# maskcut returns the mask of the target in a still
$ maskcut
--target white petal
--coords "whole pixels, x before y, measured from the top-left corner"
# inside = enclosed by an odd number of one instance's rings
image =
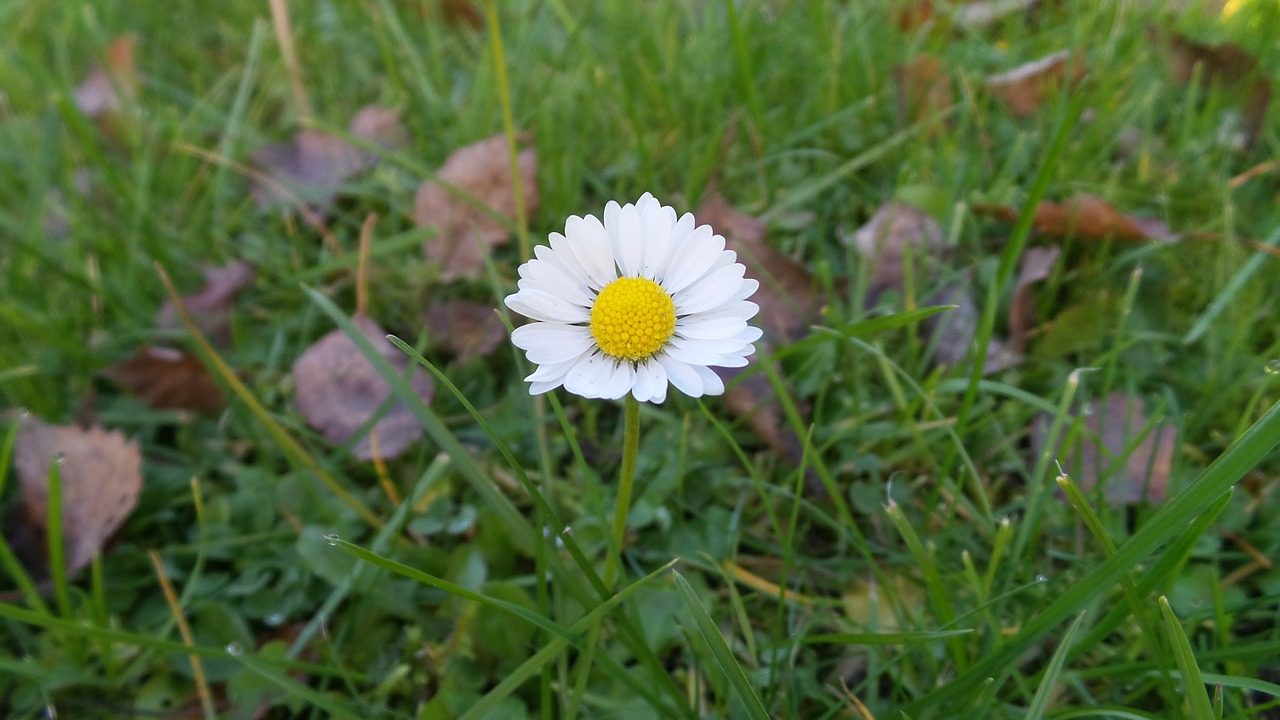
[[[606,227],[613,242],[614,255],[620,270],[620,275],[624,277],[637,277],[643,266],[643,257],[646,239],[642,234],[640,217],[635,206],[628,203],[620,209],[616,215],[614,227],[610,227],[606,219]]]
[[[660,363],[653,359],[651,359],[642,367],[644,372],[651,374],[654,379],[654,388],[650,395],[649,401],[656,404],[660,404],[665,401],[668,385],[668,377],[665,369]]]
[[[700,317],[694,321],[677,324],[676,331],[680,336],[693,339],[706,339],[711,340],[729,338],[733,337],[744,330],[746,326],[746,321],[740,318],[730,317],[713,318],[707,319]]]
[[[563,362],[580,356],[593,345],[588,329],[581,326],[552,323],[534,323],[518,327],[512,334],[512,343],[525,350],[529,361],[538,364]]]
[[[683,315],[709,311],[728,301],[738,292],[742,282],[745,269],[741,264],[733,263],[712,273],[693,284],[683,293],[673,296],[678,314]]]
[[[509,309],[527,317],[545,322],[576,323],[589,321],[590,315],[587,309],[569,302],[547,292],[530,288],[523,288],[518,292],[503,299]]]
[[[710,226],[700,226],[675,250],[675,254],[662,284],[668,293],[674,295],[684,289],[691,283],[704,275],[720,257],[724,249],[724,237],[714,234]]]
[[[660,282],[658,270],[665,267],[670,255],[672,229],[675,223],[675,209],[659,205],[655,199],[653,202],[644,207],[640,216],[642,233],[645,243],[641,276]]]
[[[712,370],[704,366],[694,366],[693,369],[699,377],[703,385],[705,395],[722,395],[725,389],[723,382],[717,374]]]
[[[558,380],[553,382],[549,381],[541,381],[531,382],[529,390],[530,395],[538,395],[543,394],[558,387],[562,384],[562,380]]]
[[[595,297],[584,284],[551,263],[538,259],[522,264],[520,272],[525,282],[520,284],[521,289],[528,287],[544,290],[576,305],[590,308],[594,303]]]
[[[676,360],[692,365],[717,365],[723,360],[725,352],[721,341],[703,341],[674,338],[664,348],[663,352]],[[730,352],[738,348],[734,347]]]
[[[606,399],[617,399],[621,398],[631,391],[635,383],[635,373],[634,366],[629,362],[615,362],[612,372],[606,379],[601,388],[599,397]]]
[[[696,227],[696,223],[692,214],[687,213],[675,222],[670,231],[667,250],[662,258],[655,258],[653,265],[653,279],[664,286],[672,265],[676,258],[684,256],[687,240]],[[674,210],[670,208],[663,208],[669,213],[668,217],[674,217]],[[646,266],[650,265],[649,257],[646,255]]]
[[[635,368],[635,378],[631,390],[632,395],[640,402],[647,402],[656,389],[655,384],[655,378],[653,373],[646,369],[651,360],[646,360]]]
[[[740,301],[745,300],[753,295],[759,288],[759,281],[754,279],[747,278],[743,281],[743,285],[731,300],[734,301]]]
[[[661,353],[655,357],[665,370],[672,385],[682,392],[690,397],[698,397],[702,395],[702,382],[697,373],[692,366],[674,359],[664,353]]]
[[[557,233],[552,234],[560,237],[555,243],[562,249],[558,251],[548,246],[540,245],[533,247],[536,258],[553,266],[570,277],[583,289],[590,289],[592,281],[575,257],[565,247],[565,238]]]
[[[557,384],[561,384],[568,372],[586,353],[559,363],[545,363],[537,366],[534,372],[523,379],[527,382],[544,382],[553,381]]]
[[[763,330],[760,328],[752,326],[748,326],[743,332],[734,338],[746,344],[754,343],[763,336]]]
[[[589,215],[584,218],[572,216],[566,221],[566,248],[582,267],[594,284],[595,290],[600,288],[617,278],[612,251],[606,231],[598,219]],[[555,250],[556,236],[551,235],[552,246]]]

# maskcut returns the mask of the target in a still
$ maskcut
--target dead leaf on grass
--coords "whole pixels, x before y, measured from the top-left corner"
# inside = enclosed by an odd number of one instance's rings
[[[72,98],[76,106],[89,117],[98,118],[106,115],[120,112],[125,103],[131,103],[136,97],[141,78],[135,66],[134,49],[137,38],[133,34],[115,38],[107,47],[103,63],[95,63],[83,83],[74,90]]]
[[[925,121],[947,110],[953,103],[951,77],[940,60],[932,55],[920,54],[907,63],[893,67],[892,74],[897,93],[897,111],[899,123],[905,126]],[[926,137],[936,137],[943,129],[940,124],[935,124],[926,133]]]
[[[871,266],[870,304],[883,290],[903,288],[906,255],[912,252],[912,257],[924,260],[939,253],[943,248],[943,234],[941,228],[931,215],[913,205],[897,200],[890,200],[881,206],[868,221],[851,235],[844,238],[845,244],[853,246],[863,260]],[[929,269],[919,262],[914,266],[918,278],[924,278]]]
[[[16,550],[20,550],[34,575],[47,579],[47,534],[49,506],[49,477],[51,463],[58,462],[61,481],[64,550],[67,577],[73,576],[86,566],[133,510],[142,486],[141,455],[138,444],[115,431],[107,431],[99,427],[82,428],[46,424],[32,417],[21,418],[14,451],[15,466],[21,489],[21,503],[15,509],[16,522],[5,523],[5,534]]]
[[[139,349],[134,355],[111,366],[102,374],[122,385],[153,408],[183,410],[206,413],[215,413],[225,405],[225,399],[201,359],[193,354],[170,348],[145,346]]]
[[[726,248],[737,252],[749,269],[749,274],[760,281],[761,287],[751,299],[762,308],[756,321],[765,332],[765,339],[780,346],[802,338],[817,318],[821,300],[814,286],[812,275],[805,266],[771,247],[765,242],[766,232],[764,224],[758,219],[734,209],[720,195],[712,195],[694,212],[698,223],[709,225],[726,239]]]
[[[423,241],[424,256],[439,267],[443,281],[480,277],[485,271],[485,255],[491,248],[507,243],[510,237],[509,227],[449,188],[445,184],[470,196],[482,206],[507,218],[516,216],[516,199],[506,138],[500,135],[457,149],[446,161],[435,178],[422,183],[415,197],[415,217],[418,227],[435,227],[437,233]],[[526,212],[531,215],[538,205],[536,150],[528,149],[518,154],[517,162]]]
[[[279,206],[293,206],[300,200],[322,215],[326,213],[347,181],[373,167],[378,160],[375,153],[359,148],[339,136],[318,130],[302,130],[292,141],[266,145],[253,154],[252,163],[265,177],[253,180],[251,191],[256,203],[263,209]],[[352,136],[383,148],[392,149],[406,145],[409,140],[408,132],[400,122],[398,111],[376,106],[367,106],[359,111],[348,126]]]
[[[391,395],[391,388],[350,338],[340,330],[333,330],[304,351],[293,366],[296,405],[301,415],[331,443],[342,444],[348,442]],[[379,458],[388,459],[398,456],[422,436],[422,427],[409,409],[397,401],[371,428],[376,432]],[[357,314],[352,319],[361,332],[399,372],[407,369],[409,362],[406,356],[386,339],[386,332],[369,317]],[[426,372],[418,369],[410,380],[412,388],[428,404],[433,396],[433,385]],[[374,453],[369,433],[357,439],[352,449],[353,456],[364,460],[373,459]]]
[[[461,300],[450,300],[434,305],[427,314],[427,325],[434,342],[452,355],[461,363],[473,357],[484,356],[494,351],[507,337],[506,329],[491,305]]]
[[[1019,354],[1025,353],[1030,330],[1036,325],[1036,309],[1034,284],[1048,277],[1061,252],[1060,246],[1054,245],[1049,247],[1040,247],[1026,248],[1020,259],[1020,268],[1015,284],[1014,291],[1009,313],[1009,325],[1010,329],[1009,344],[1010,349]]]
[[[974,341],[980,322],[981,312],[969,290],[960,286],[952,285],[936,291],[925,299],[924,305],[955,305],[952,309],[927,318],[920,323],[924,332],[929,338],[933,349],[932,361],[936,364],[951,367],[958,366],[965,360]],[[1021,364],[1024,357],[999,338],[991,338],[988,342],[983,359],[983,375],[989,375]],[[966,279],[971,278],[971,273],[964,273]]]
[[[980,29],[991,25],[1012,14],[1033,9],[1040,4],[1040,0],[985,0],[981,1],[960,3],[954,5],[949,9],[952,22],[959,27],[971,30]]]
[[[1057,447],[1054,452],[1062,467],[1086,494],[1100,482],[1105,483],[1104,494],[1115,505],[1135,504],[1144,501],[1158,504],[1166,499],[1177,437],[1177,428],[1167,423],[1156,423],[1126,458],[1125,451],[1138,437],[1148,423],[1142,398],[1114,392],[1102,402],[1087,404],[1081,421],[1082,431],[1076,443],[1064,451]],[[1046,445],[1050,419],[1044,415],[1036,421],[1033,432],[1033,445],[1038,456]]]
[[[1241,121],[1244,147],[1250,147],[1259,134],[1269,106],[1272,90],[1270,80],[1258,70],[1258,59],[1237,45],[1229,43],[1206,45],[1172,32],[1162,32],[1154,26],[1148,26],[1147,31],[1152,44],[1166,49],[1166,64],[1171,75],[1181,84],[1189,84],[1196,76],[1196,68],[1199,67],[1202,80],[1209,85],[1218,84],[1243,94]]]
[[[1063,50],[1005,72],[988,77],[984,82],[984,86],[1007,106],[1012,114],[1019,117],[1025,117],[1035,112],[1050,93],[1057,92],[1065,85],[1073,85],[1081,80],[1087,71],[1082,55]]]
[[[204,266],[202,270],[206,283],[201,292],[183,297],[183,304],[202,331],[216,343],[225,345],[230,339],[230,314],[236,295],[253,282],[255,275],[254,268],[246,262],[236,260],[223,267]],[[177,310],[171,301],[166,301],[157,314],[156,325],[163,329],[176,329],[182,326]]]
[[[1092,195],[1079,195],[1060,203],[1046,200],[1039,203],[1034,211],[1033,228],[1049,237],[1100,240],[1110,239],[1135,242],[1171,240],[1176,237],[1160,220],[1135,217],[1121,212],[1100,198]],[[973,208],[976,213],[991,215],[1010,222],[1017,222],[1018,212],[1010,207],[978,205]]]

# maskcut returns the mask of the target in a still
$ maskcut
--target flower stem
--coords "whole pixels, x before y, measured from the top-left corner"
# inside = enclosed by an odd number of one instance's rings
[[[604,584],[610,588],[615,581],[620,561],[620,554],[624,540],[634,481],[634,474],[639,441],[639,404],[633,395],[629,394],[625,397],[623,454],[618,491],[617,503],[613,519],[612,542],[606,564],[604,576]]]

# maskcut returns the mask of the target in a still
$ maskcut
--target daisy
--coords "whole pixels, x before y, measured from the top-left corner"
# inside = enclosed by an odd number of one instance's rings
[[[527,378],[531,394],[541,394],[563,385],[567,391],[588,398],[619,399],[630,393],[637,401],[662,403],[669,383],[690,397],[722,394],[725,386],[711,367],[742,367],[762,333],[747,322],[760,308],[748,300],[760,283],[744,277],[745,268],[709,225],[696,226],[692,213],[681,216],[646,193],[634,204],[607,203],[603,223],[594,216],[568,218],[564,234],[550,233],[550,246],[537,246],[534,259],[519,267],[518,292],[504,298],[507,307],[535,321],[514,330],[512,340],[537,367]]]

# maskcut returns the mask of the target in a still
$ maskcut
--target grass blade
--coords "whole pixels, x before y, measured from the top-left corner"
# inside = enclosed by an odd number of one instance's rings
[[[684,603],[693,617],[700,632],[728,680],[749,714],[755,720],[769,720],[770,716],[753,689],[749,680],[726,643],[718,627],[704,609],[694,590],[679,572],[673,572],[675,581]]]
[[[1065,663],[1070,649],[1086,615],[1082,610],[1064,634],[1041,679],[1040,685],[1028,709],[1025,720],[1041,720],[1044,716],[1053,689]]]
[[[1195,658],[1194,651],[1184,630],[1165,596],[1161,596],[1158,600],[1168,642],[1173,650],[1174,658],[1182,675],[1184,694],[1191,710],[1191,716],[1197,720],[1211,720],[1214,716],[1213,707]]]

